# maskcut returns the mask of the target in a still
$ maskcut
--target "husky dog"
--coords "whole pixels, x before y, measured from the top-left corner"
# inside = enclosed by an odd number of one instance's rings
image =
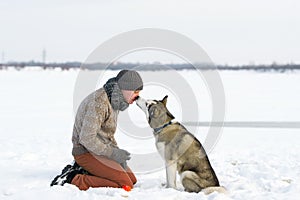
[[[168,110],[166,106],[168,96],[165,96],[161,101],[155,100],[146,100],[140,97],[137,98],[136,103],[145,113],[149,124],[153,131],[156,142],[156,146],[160,154],[165,161],[166,168],[167,186],[168,187],[176,189],[176,172],[177,170],[181,178],[181,182],[187,192],[198,192],[202,191],[206,194],[216,191],[224,193],[226,192],[225,187],[220,187],[218,179],[211,165],[204,149],[201,144],[184,126],[177,122],[171,122],[175,118]]]

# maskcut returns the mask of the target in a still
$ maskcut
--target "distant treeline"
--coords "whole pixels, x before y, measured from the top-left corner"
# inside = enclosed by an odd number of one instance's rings
[[[300,70],[300,64],[278,64],[274,63],[269,65],[247,65],[235,66],[223,65],[201,64],[167,64],[153,63],[149,64],[145,63],[112,63],[114,64],[99,63],[89,64],[77,62],[53,63],[47,63],[35,62],[11,62],[3,64],[0,63],[0,69],[14,68],[18,70],[21,70],[27,67],[33,68],[52,69],[56,69],[56,68],[64,70],[74,69],[93,70],[103,70],[108,69],[112,70],[131,69],[135,69],[141,71],[145,71],[168,70],[172,69],[177,70],[191,70],[195,69],[202,70],[244,70],[267,71],[276,71],[283,72],[293,70]]]

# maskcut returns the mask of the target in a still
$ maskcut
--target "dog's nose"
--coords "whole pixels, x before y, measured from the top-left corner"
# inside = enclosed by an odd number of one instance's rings
[[[137,100],[141,97],[138,96],[134,99]]]

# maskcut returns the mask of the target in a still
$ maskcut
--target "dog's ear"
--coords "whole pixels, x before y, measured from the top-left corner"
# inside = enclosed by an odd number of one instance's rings
[[[166,107],[167,101],[168,95],[166,95],[161,101]]]

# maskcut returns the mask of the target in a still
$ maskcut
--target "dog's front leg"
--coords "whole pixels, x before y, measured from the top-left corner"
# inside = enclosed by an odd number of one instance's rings
[[[168,161],[170,162],[166,162],[166,172],[167,182],[167,186],[168,188],[172,188],[176,189],[176,177],[177,163],[173,161]]]

